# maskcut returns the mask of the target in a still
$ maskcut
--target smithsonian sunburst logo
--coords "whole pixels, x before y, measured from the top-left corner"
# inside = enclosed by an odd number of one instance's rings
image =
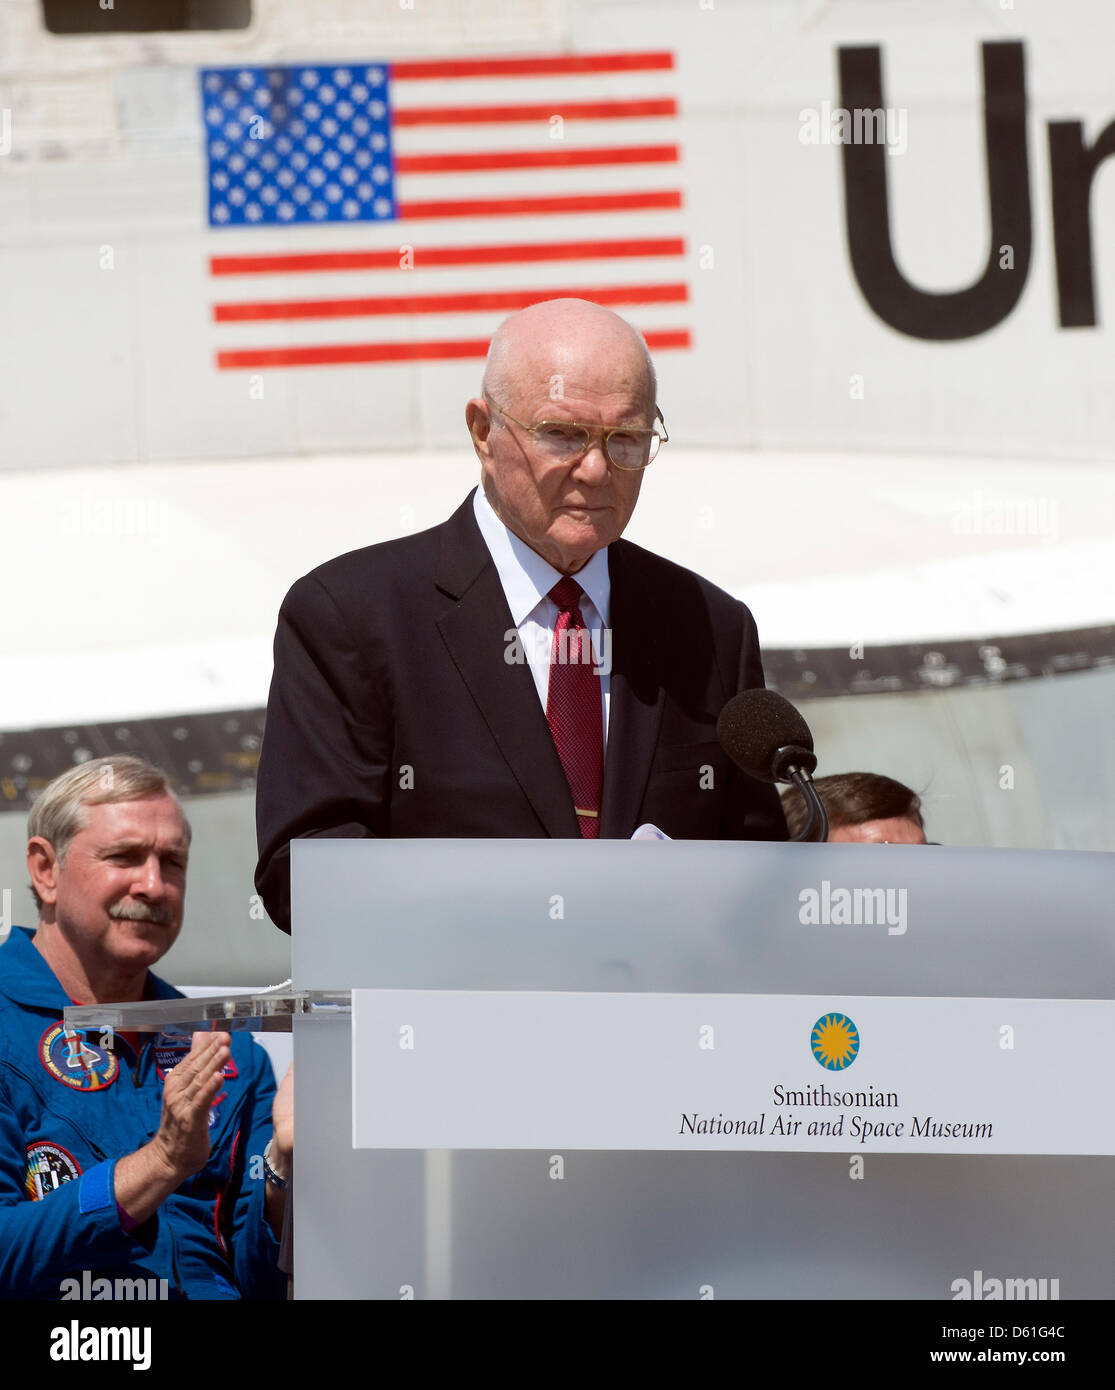
[[[844,1070],[856,1060],[860,1046],[860,1034],[854,1022],[845,1014],[829,1013],[817,1020],[811,1032],[811,1045],[813,1054],[818,1063],[827,1070]]]

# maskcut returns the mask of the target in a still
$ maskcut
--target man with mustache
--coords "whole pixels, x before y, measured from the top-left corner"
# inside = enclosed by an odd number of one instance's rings
[[[0,1298],[134,1297],[141,1280],[147,1296],[221,1299],[282,1296],[285,1281],[277,1269],[278,1244],[293,1146],[292,1081],[289,1074],[277,1094],[268,1056],[245,1033],[140,1034],[68,1031],[62,1018],[65,1006],[182,997],[150,970],[173,945],[182,924],[191,829],[165,774],[136,757],[100,758],[68,770],[42,791],[29,816],[27,859],[39,920],[36,932],[16,927],[0,949]]]

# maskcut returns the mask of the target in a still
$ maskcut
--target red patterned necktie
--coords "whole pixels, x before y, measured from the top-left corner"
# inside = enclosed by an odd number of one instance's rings
[[[584,591],[576,581],[566,575],[548,593],[559,609],[552,648],[546,714],[573,800],[582,838],[599,838],[601,799],[604,760],[601,687],[588,631],[578,605]]]

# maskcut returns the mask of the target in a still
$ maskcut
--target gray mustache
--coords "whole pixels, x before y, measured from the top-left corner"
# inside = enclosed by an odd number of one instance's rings
[[[136,902],[116,904],[108,910],[110,918],[118,920],[148,921],[161,925],[171,925],[171,913],[164,905]]]

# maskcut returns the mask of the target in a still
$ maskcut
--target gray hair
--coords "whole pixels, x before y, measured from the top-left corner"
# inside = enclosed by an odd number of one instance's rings
[[[168,795],[174,800],[181,814],[188,842],[192,836],[192,830],[167,774],[138,756],[122,755],[96,758],[74,766],[51,781],[36,798],[29,813],[27,825],[28,838],[40,837],[50,842],[59,863],[63,863],[73,838],[89,823],[88,808],[95,805],[127,802],[158,795]],[[37,908],[42,909],[43,903],[32,885],[31,892]]]

